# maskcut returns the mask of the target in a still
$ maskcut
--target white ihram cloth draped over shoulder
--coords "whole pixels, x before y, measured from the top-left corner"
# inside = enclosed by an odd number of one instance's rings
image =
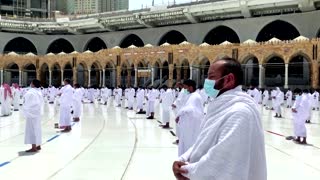
[[[197,92],[191,93],[189,98],[185,104],[179,111],[176,116],[180,118],[178,123],[179,129],[179,135],[178,154],[179,156],[186,152],[194,143],[199,134],[200,130],[200,126],[204,117],[204,109],[201,96]]]
[[[168,91],[163,92],[162,96],[161,94],[162,105],[161,103],[162,110],[162,114],[161,119],[162,117],[162,123],[169,123],[170,121],[170,109],[172,104],[174,100],[174,94],[173,94],[171,89],[166,90]]]
[[[25,94],[24,99],[25,103],[23,105],[23,112],[24,116],[26,119],[25,140],[25,144],[32,144],[41,145],[42,141],[41,128],[41,117],[43,110],[43,103],[44,103],[40,89],[32,88]]]
[[[74,90],[73,99],[73,105],[72,103],[73,111],[73,117],[75,118],[79,118],[81,115],[82,107],[82,103],[83,91],[79,88],[78,88]]]
[[[71,124],[71,108],[73,101],[73,88],[69,85],[65,85],[61,90],[61,94],[62,92],[60,99],[60,120],[59,125],[62,126],[70,126]]]
[[[222,94],[209,104],[207,115],[202,123],[200,133],[194,145],[184,154],[180,157],[180,161],[188,162],[189,164],[181,167],[189,172],[183,175],[193,180],[267,180],[264,137],[260,114],[254,101],[250,96],[241,91],[241,86],[238,87]]]
[[[292,108],[296,109],[297,112],[292,114],[294,126],[294,132],[295,136],[304,137],[308,136],[307,135],[307,132],[305,124],[305,121],[308,120],[309,116],[310,108],[311,104],[309,100],[308,94],[305,94],[305,93],[299,98],[297,98]]]

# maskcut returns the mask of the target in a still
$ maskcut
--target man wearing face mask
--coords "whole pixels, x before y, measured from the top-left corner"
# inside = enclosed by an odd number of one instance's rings
[[[189,95],[188,99],[186,102],[177,113],[176,118],[176,123],[178,123],[179,129],[179,137],[178,154],[179,156],[186,152],[194,143],[199,133],[200,129],[200,125],[204,117],[204,111],[202,99],[199,93],[196,92],[196,85],[195,81],[191,80],[185,80],[183,83],[184,89],[184,93],[188,95]]]
[[[173,172],[177,179],[182,180],[188,179],[197,180],[233,180],[237,179],[246,180],[267,180],[267,175],[264,137],[260,115],[255,102],[248,94],[242,92],[241,85],[243,81],[243,74],[241,64],[235,60],[230,58],[226,58],[215,61],[210,67],[207,80],[204,85],[206,92],[213,100],[209,103],[207,114],[201,126],[200,133],[194,145],[175,162],[173,164]]]
[[[307,134],[307,132],[305,124],[305,120],[308,118],[310,106],[311,106],[308,95],[308,90],[304,90],[302,95],[302,91],[299,89],[298,89],[294,91],[296,95],[295,102],[292,108],[292,112],[294,127],[294,131],[295,137],[294,142],[301,144],[307,144],[306,138]],[[302,141],[301,139],[302,137]]]

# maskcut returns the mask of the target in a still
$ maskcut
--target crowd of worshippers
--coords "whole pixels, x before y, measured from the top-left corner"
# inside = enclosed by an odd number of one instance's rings
[[[312,89],[304,89],[302,90],[298,88],[292,92],[290,88],[286,90],[285,94],[278,86],[274,89],[259,89],[253,86],[251,86],[247,91],[244,88],[243,91],[245,91],[254,99],[257,104],[261,104],[268,110],[273,110],[275,114],[274,118],[282,118],[282,108],[292,108],[292,116],[294,128],[294,142],[301,144],[307,144],[307,135],[305,123],[311,123],[312,110],[316,110],[319,111],[319,94],[318,90]],[[290,116],[286,118],[291,118]]]
[[[44,103],[54,104],[60,107],[60,118],[57,128],[61,128],[66,133],[71,131],[71,121],[80,122],[82,103],[98,103],[102,105],[107,105],[113,97],[114,107],[121,107],[136,111],[137,114],[146,114],[145,118],[151,120],[156,118],[155,111],[155,102],[159,100],[161,108],[160,115],[162,128],[166,129],[170,128],[171,111],[173,111],[175,121],[178,149],[178,159],[173,164],[172,169],[175,176],[178,180],[191,179],[212,179],[231,180],[235,179],[260,180],[266,180],[267,178],[264,136],[259,106],[263,105],[268,109],[275,111],[275,117],[282,118],[281,110],[285,99],[287,108],[292,108],[292,114],[294,125],[294,141],[302,144],[306,144],[306,132],[305,121],[310,122],[310,115],[311,109],[319,110],[319,94],[316,90],[311,93],[307,90],[295,89],[294,94],[288,89],[285,95],[278,87],[273,90],[259,90],[253,87],[246,91],[242,90],[243,76],[241,64],[232,58],[224,58],[214,62],[209,68],[208,77],[201,88],[197,88],[196,82],[192,80],[186,80],[182,83],[177,83],[175,88],[170,88],[163,86],[160,90],[153,87],[147,88],[105,88],[98,89],[92,88],[85,89],[74,83],[73,88],[69,79],[64,79],[64,86],[60,88],[51,87],[45,88],[40,88],[40,81],[32,80],[30,87],[21,89],[15,84],[11,87],[5,83],[1,88],[1,108],[2,115],[10,115],[12,98],[14,110],[18,110],[19,104],[23,104],[23,113],[27,120],[25,138],[25,144],[31,144],[32,148],[26,152],[36,152],[41,150],[41,115]],[[3,110],[8,105],[9,113]]]

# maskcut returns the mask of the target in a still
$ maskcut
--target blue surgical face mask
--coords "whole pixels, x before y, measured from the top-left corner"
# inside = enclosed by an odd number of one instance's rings
[[[187,95],[191,93],[186,89],[183,89],[183,93]]]
[[[220,91],[220,90],[215,89],[214,87],[216,83],[216,81],[214,80],[206,79],[204,83],[204,89],[206,93],[209,97],[216,98]]]
[[[204,87],[205,91],[209,97],[214,98],[216,98],[218,95],[220,91],[221,90],[218,90],[214,88],[217,81],[217,80],[214,80],[206,79],[204,83]],[[219,80],[220,80],[227,76],[228,75],[223,76],[222,78],[218,79]]]

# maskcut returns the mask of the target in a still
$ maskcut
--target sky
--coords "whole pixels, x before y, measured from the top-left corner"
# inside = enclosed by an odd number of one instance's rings
[[[129,0],[129,9],[132,10],[137,9],[141,9],[143,3],[144,8],[147,4],[147,7],[150,7],[152,4],[152,0]],[[155,1],[155,5],[159,5],[163,4],[167,5],[169,1],[171,5],[172,3],[173,5],[174,0],[153,0]],[[176,4],[189,2],[193,1],[197,1],[195,0],[175,0],[176,2]]]

